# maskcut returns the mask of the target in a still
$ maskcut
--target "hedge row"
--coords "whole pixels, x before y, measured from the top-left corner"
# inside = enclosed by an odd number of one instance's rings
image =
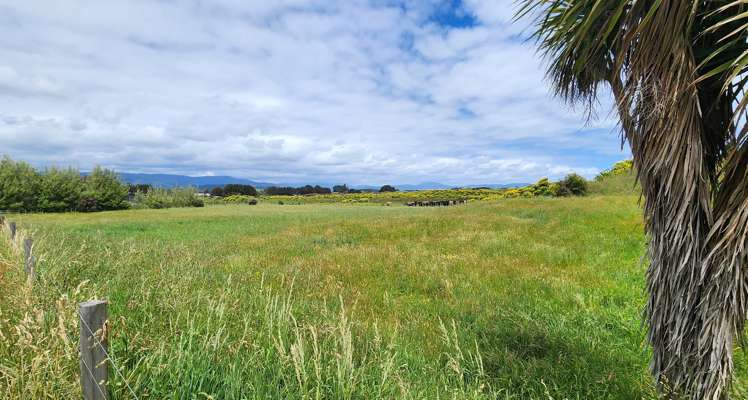
[[[114,210],[128,208],[128,187],[121,183],[118,176],[114,171],[98,167],[87,175],[81,175],[78,170],[71,168],[64,169],[50,168],[40,172],[27,163],[14,161],[6,156],[0,162],[0,210],[19,212],[52,212],[75,211],[87,212],[105,210]]]

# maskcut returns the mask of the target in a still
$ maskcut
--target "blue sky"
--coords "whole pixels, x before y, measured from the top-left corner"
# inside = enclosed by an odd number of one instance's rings
[[[514,0],[372,1],[347,0],[77,1],[55,2],[27,0],[21,2],[0,0],[0,153],[38,165],[73,165],[85,170],[99,164],[122,171],[198,175],[230,175],[272,182],[345,182],[351,184],[413,183],[432,181],[454,184],[529,182],[545,176],[556,178],[573,171],[590,176],[629,154],[620,148],[615,119],[610,116],[610,101],[603,96],[597,119],[587,122],[583,110],[573,110],[552,97],[533,45],[524,41],[528,20],[513,24]]]

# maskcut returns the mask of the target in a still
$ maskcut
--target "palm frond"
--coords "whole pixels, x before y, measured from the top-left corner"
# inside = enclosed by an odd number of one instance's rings
[[[743,272],[748,254],[748,178],[746,171],[748,156],[744,111],[748,102],[743,94],[746,83],[748,14],[744,13],[748,0],[607,0],[523,0],[519,15],[537,15],[534,36],[549,64],[548,73],[558,95],[570,102],[584,102],[590,107],[601,84],[609,84],[615,96],[624,139],[630,144],[643,193],[650,265],[647,276],[648,300],[645,316],[649,329],[648,338],[653,350],[651,370],[661,390],[673,396],[686,395],[693,399],[726,399],[733,371],[732,342],[745,322],[748,281]]]

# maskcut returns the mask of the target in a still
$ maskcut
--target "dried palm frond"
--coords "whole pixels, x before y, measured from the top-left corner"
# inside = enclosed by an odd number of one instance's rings
[[[747,154],[744,123],[746,74],[748,61],[746,0],[731,1],[637,0],[523,0],[518,16],[538,15],[534,35],[549,63],[548,75],[555,88],[556,94],[570,102],[593,106],[600,84],[608,83],[614,94],[621,123],[622,136],[631,147],[644,199],[645,226],[649,236],[647,288],[649,296],[645,312],[653,354],[651,369],[660,390],[671,395],[686,395],[694,399],[726,399],[732,372],[732,343],[745,324],[748,281],[745,276],[748,221]]]

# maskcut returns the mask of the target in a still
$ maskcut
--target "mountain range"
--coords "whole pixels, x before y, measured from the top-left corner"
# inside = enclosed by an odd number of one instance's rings
[[[167,188],[181,186],[192,186],[202,189],[207,189],[228,184],[242,184],[251,185],[257,188],[266,188],[272,186],[291,186],[296,187],[308,184],[313,185],[318,185],[331,188],[338,183],[313,182],[301,183],[276,183],[264,182],[247,179],[228,176],[199,176],[195,177],[183,175],[165,174],[125,173],[119,173],[121,179],[125,182],[131,184],[149,184],[155,187]],[[417,184],[409,184],[393,185],[401,191],[409,191],[433,189],[450,189],[456,187],[455,185],[448,185],[436,182],[426,182]],[[526,185],[526,183],[508,183],[506,184],[494,184],[462,185],[462,187],[479,187],[502,188],[520,187]],[[367,185],[349,185],[349,187],[357,189],[379,189],[379,186]]]

